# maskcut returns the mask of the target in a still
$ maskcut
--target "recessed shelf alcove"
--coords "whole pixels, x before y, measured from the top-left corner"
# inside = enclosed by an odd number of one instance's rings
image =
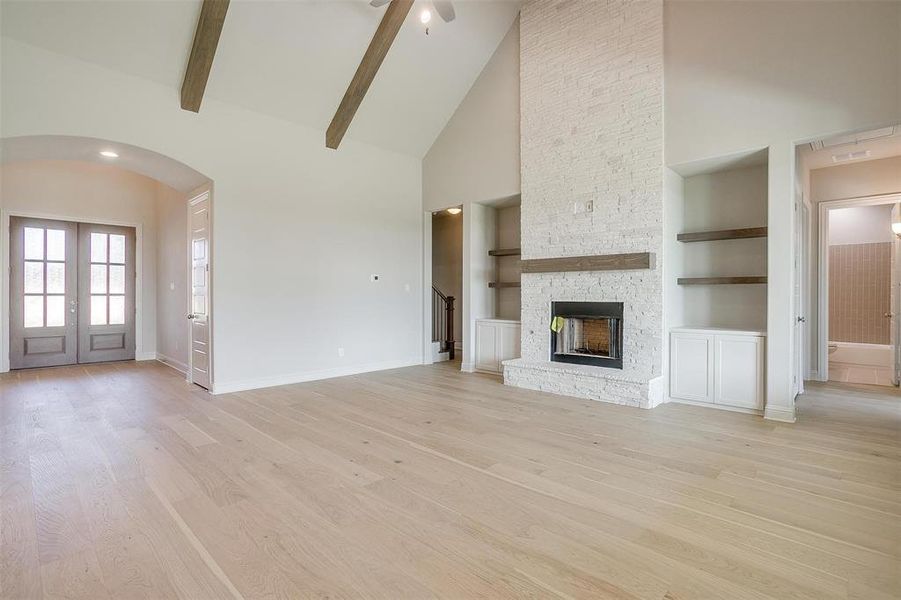
[[[767,252],[768,150],[762,150],[671,167],[667,175],[665,227],[665,265],[667,317],[668,326],[724,327],[739,330],[766,330],[767,296]]]

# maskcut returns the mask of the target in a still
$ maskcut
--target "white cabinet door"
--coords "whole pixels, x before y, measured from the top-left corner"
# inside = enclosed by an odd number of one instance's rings
[[[476,347],[475,368],[479,370],[498,372],[500,366],[498,352],[498,328],[494,323],[488,322],[476,322]]]
[[[672,332],[671,337],[671,369],[670,396],[675,398],[701,402],[713,402],[714,393],[713,344],[714,336],[695,333]]]
[[[515,325],[497,325],[498,334],[497,338],[498,344],[498,351],[497,351],[499,362],[520,357],[520,327]],[[498,368],[499,372],[503,370],[503,365],[499,363]]]
[[[751,336],[729,335],[718,335],[715,337],[714,366],[716,383],[714,401],[717,404],[756,409],[762,409],[764,404],[764,338]]]

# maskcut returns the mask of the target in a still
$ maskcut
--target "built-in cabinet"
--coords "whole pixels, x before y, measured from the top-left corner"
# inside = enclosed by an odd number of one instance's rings
[[[503,361],[520,357],[520,342],[521,326],[519,321],[500,319],[476,319],[475,357],[474,366],[477,371],[499,373],[503,371]]]
[[[724,407],[760,410],[764,409],[765,385],[765,332],[753,331],[698,328],[678,328],[670,331],[670,395],[672,399]]]

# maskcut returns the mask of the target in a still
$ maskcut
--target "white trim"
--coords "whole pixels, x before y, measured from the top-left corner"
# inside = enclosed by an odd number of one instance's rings
[[[4,209],[0,211],[0,268],[2,272],[0,276],[0,328],[3,332],[0,336],[0,373],[9,372],[10,332],[10,304],[9,300],[10,290],[10,217],[18,217],[53,220],[89,224],[108,225],[134,228],[136,248],[135,265],[136,272],[135,283],[135,344],[136,360],[148,360],[136,357],[152,354],[155,358],[155,347],[152,353],[144,348],[143,321],[143,251],[143,224],[131,222],[61,214],[8,210]]]
[[[640,406],[643,408],[652,409],[667,402],[666,385],[666,378],[662,375],[651,379],[648,383],[648,397],[646,406]]]
[[[216,395],[299,383],[385,370],[415,366],[420,366],[423,360],[419,355],[405,359],[360,364],[359,365],[301,372],[283,375],[241,380],[214,384],[210,392]]]
[[[136,352],[135,361],[143,361],[156,360],[157,356],[156,352],[141,351],[143,352]]]
[[[188,365],[182,362],[168,356],[162,353],[156,353],[155,359],[159,362],[185,375],[188,373]]]
[[[432,349],[432,292],[432,211],[425,211],[423,216],[422,243],[423,252],[422,256],[423,296],[422,320],[423,338],[422,364],[431,364],[435,361]]]
[[[770,420],[791,423],[796,422],[795,410],[793,405],[791,408],[767,405],[764,411],[764,418]]]
[[[829,259],[828,244],[829,240],[828,211],[833,209],[898,203],[901,199],[900,193],[878,195],[819,202],[817,207],[818,219],[818,263],[817,286],[818,325],[817,330],[817,349],[818,381],[828,381],[828,314],[829,310],[828,291],[828,275]]]
[[[460,367],[461,372],[473,373],[477,371],[476,370],[473,362],[462,362],[461,365],[461,369]]]

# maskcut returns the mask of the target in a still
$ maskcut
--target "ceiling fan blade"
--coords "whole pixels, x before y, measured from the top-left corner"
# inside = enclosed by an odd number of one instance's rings
[[[446,22],[452,22],[455,18],[455,12],[453,4],[450,0],[433,0],[433,4],[440,17]]]
[[[385,5],[389,3],[391,0],[371,0],[370,5],[377,8]]]

